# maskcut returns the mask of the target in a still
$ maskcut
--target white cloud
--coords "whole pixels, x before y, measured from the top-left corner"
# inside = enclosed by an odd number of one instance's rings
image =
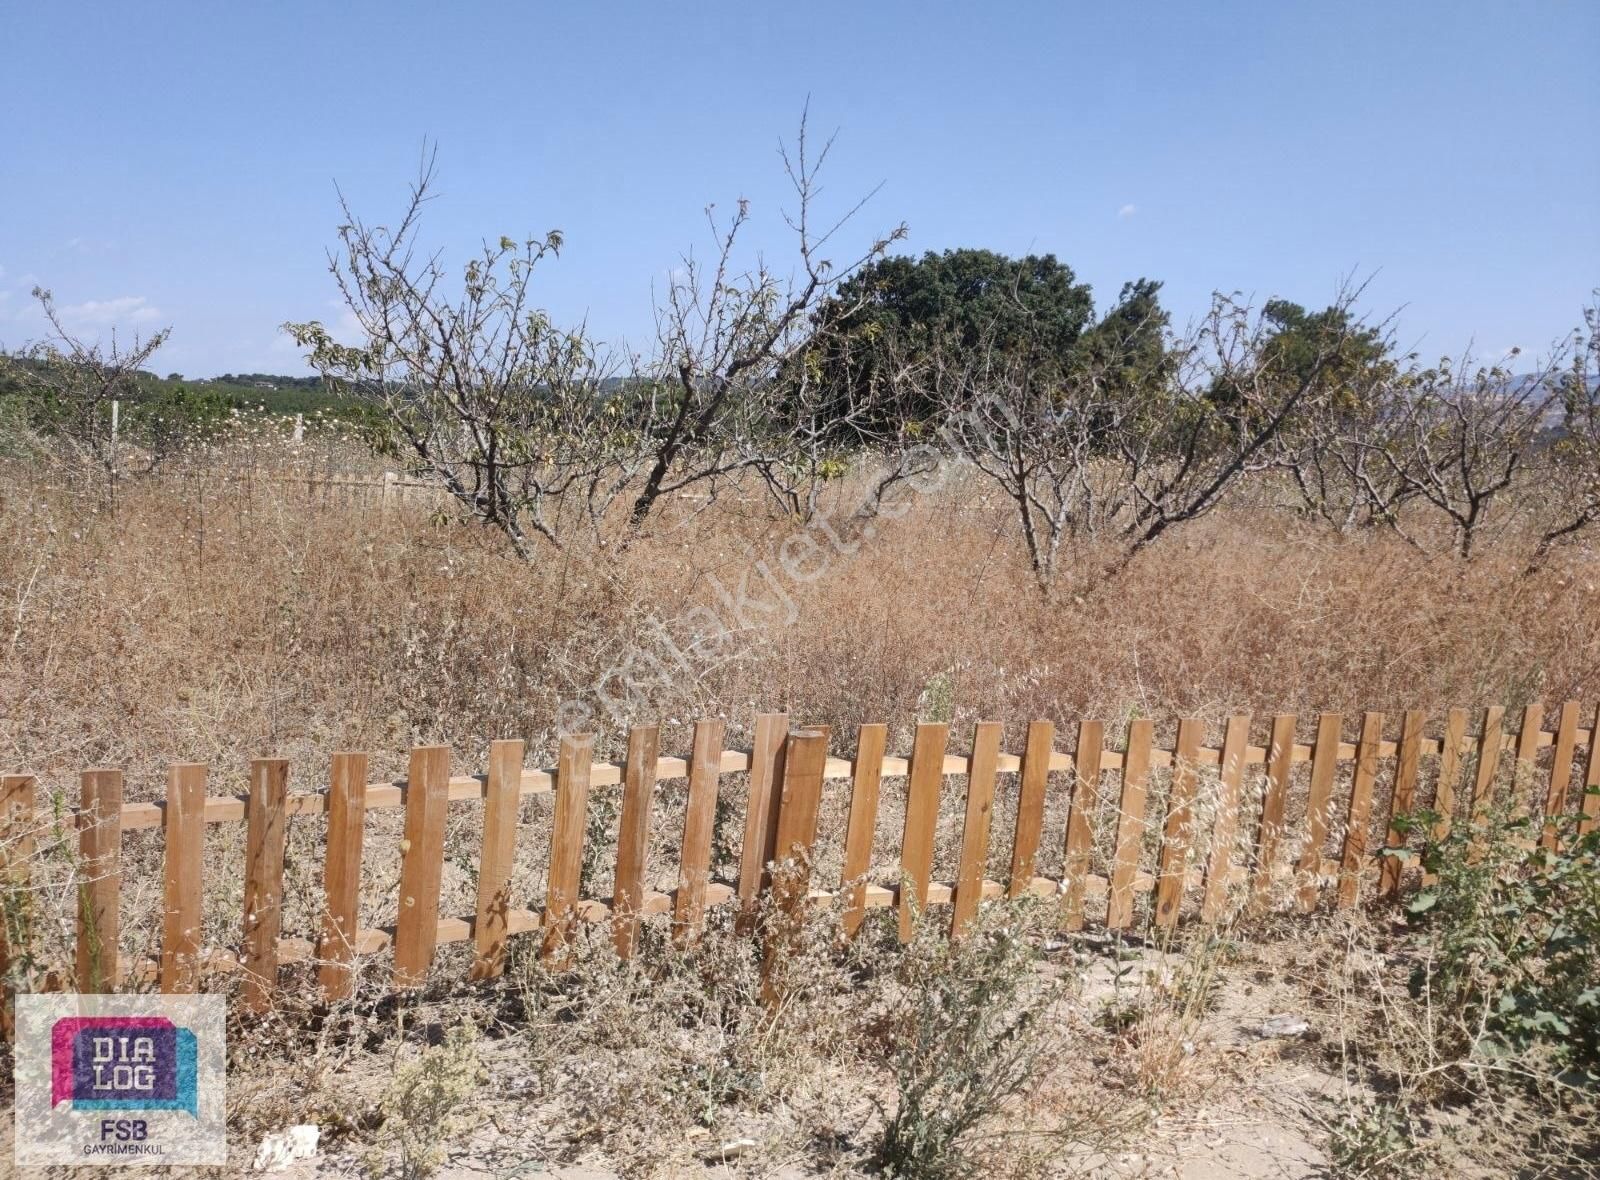
[[[1134,216],[1137,211],[1137,206],[1131,203],[1122,205],[1118,210],[1117,215],[1118,219],[1125,220]]]
[[[160,319],[160,309],[150,305],[145,296],[121,296],[104,300],[90,300],[82,303],[64,306],[59,309],[62,320],[70,326],[85,327],[117,326],[123,324],[145,324]]]

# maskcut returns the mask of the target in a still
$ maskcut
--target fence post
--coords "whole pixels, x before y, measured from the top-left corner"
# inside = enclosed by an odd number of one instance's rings
[[[968,759],[966,805],[961,849],[952,907],[951,938],[959,938],[977,915],[984,885],[1000,744],[1003,727],[999,722],[979,722],[975,728],[972,749]]]
[[[1378,747],[1382,738],[1384,713],[1368,711],[1364,715],[1357,751],[1347,812],[1337,896],[1338,909],[1352,908],[1359,899],[1361,874],[1364,867],[1371,817],[1372,799],[1377,770]]]
[[[328,1002],[349,998],[354,989],[353,965],[359,918],[359,894],[364,832],[365,796],[368,756],[362,752],[340,752],[333,755],[328,800],[327,841],[324,881],[326,911],[318,949],[320,986]]]
[[[876,831],[884,756],[887,743],[887,727],[882,724],[865,724],[859,727],[853,768],[851,800],[841,876],[843,900],[842,925],[846,936],[855,936],[865,916],[867,881]]]
[[[748,801],[737,889],[739,908],[738,929],[747,934],[753,929],[761,890],[774,854],[780,798],[783,786],[788,727],[787,713],[760,714],[756,720],[748,781]]]
[[[927,905],[943,774],[943,761],[948,738],[948,724],[918,723],[908,771],[907,793],[901,853],[901,878],[899,897],[899,935],[902,942],[910,942],[915,932],[915,922]]]
[[[182,763],[169,767],[164,829],[164,914],[158,986],[163,994],[187,994],[199,990],[203,886],[204,801],[207,773],[204,764]]]
[[[1333,783],[1336,775],[1343,716],[1336,713],[1323,713],[1319,719],[1313,754],[1308,802],[1308,833],[1297,863],[1298,889],[1298,904],[1301,911],[1309,913],[1316,909],[1321,895],[1323,850],[1329,834]]]
[[[402,863],[399,891],[399,909],[395,937],[395,984],[402,989],[419,988],[425,983],[437,942],[438,905],[442,871],[445,813],[448,800],[450,749],[446,745],[416,747],[411,752],[407,781]]]
[[[830,730],[825,726],[796,731],[788,736],[772,874],[773,913],[765,941],[763,968],[763,996],[770,1005],[776,1004],[784,992],[783,969],[799,935],[809,890],[812,865],[812,848],[815,841]]]
[[[1540,835],[1540,846],[1552,851],[1556,850],[1558,843],[1557,819],[1564,813],[1575,748],[1578,716],[1578,702],[1569,700],[1563,704],[1555,733],[1551,767],[1543,810],[1545,818]]]
[[[1293,762],[1297,718],[1296,714],[1279,714],[1274,717],[1268,751],[1259,825],[1255,843],[1254,869],[1251,890],[1251,906],[1259,912],[1268,904],[1280,846],[1285,828],[1285,810]]]
[[[282,758],[260,758],[251,760],[244,909],[243,1003],[247,1012],[260,1013],[271,1008],[278,974],[278,939],[281,928],[286,837],[286,803],[289,762]]]
[[[1093,824],[1100,805],[1100,779],[1103,757],[1103,723],[1084,719],[1079,724],[1064,848],[1062,922],[1064,929],[1071,931],[1081,930],[1084,924],[1084,902],[1093,846]]]
[[[1480,828],[1488,822],[1494,801],[1494,783],[1504,746],[1503,719],[1505,710],[1503,706],[1495,705],[1486,708],[1478,746],[1478,762],[1469,809],[1469,815],[1473,826]],[[1473,835],[1471,850],[1474,855],[1480,855],[1483,847],[1482,830]]]
[[[702,719],[695,722],[682,841],[680,845],[680,866],[673,912],[673,936],[676,945],[685,946],[698,939],[703,929],[720,773],[724,723],[721,719]]]
[[[632,957],[636,943],[639,915],[643,902],[643,885],[647,854],[650,816],[657,777],[659,750],[659,727],[632,727],[629,736],[624,776],[624,786],[612,904],[613,938],[618,955],[625,960]]]
[[[1251,714],[1237,714],[1230,717],[1226,726],[1219,767],[1219,792],[1205,879],[1202,906],[1202,920],[1210,924],[1220,920],[1225,910],[1232,871],[1232,854],[1236,842],[1244,760],[1251,719]]]
[[[1535,701],[1525,706],[1516,748],[1512,788],[1512,811],[1515,816],[1524,817],[1533,814],[1533,785],[1543,718],[1543,705]]]
[[[1015,899],[1031,889],[1036,856],[1042,833],[1046,792],[1054,739],[1054,724],[1046,720],[1035,720],[1029,725],[1019,773],[1018,804],[1007,896]]]
[[[79,900],[76,945],[76,974],[79,993],[91,994],[115,992],[118,979],[121,813],[124,781],[120,769],[103,768],[84,771],[81,780],[81,804],[78,816],[80,864]]]
[[[1148,777],[1153,739],[1153,722],[1149,719],[1133,719],[1129,724],[1123,764],[1123,780],[1108,902],[1107,927],[1113,930],[1122,930],[1131,926],[1133,914],[1133,894],[1144,830]]]
[[[573,932],[574,909],[579,899],[585,828],[591,772],[593,735],[569,735],[561,739],[558,757],[552,837],[544,921],[543,958],[553,966],[564,970],[570,963],[570,944]]]
[[[1586,835],[1600,825],[1600,707],[1598,705],[1590,728],[1585,778],[1585,791],[1582,806],[1582,818],[1579,828],[1579,836]]]
[[[509,909],[509,884],[513,863],[525,748],[522,740],[498,740],[491,742],[483,815],[483,831],[478,875],[474,933],[475,958],[469,973],[473,980],[493,978],[503,973]]]
[[[1409,710],[1404,714],[1390,804],[1386,843],[1387,849],[1402,849],[1407,840],[1395,823],[1397,817],[1409,814],[1414,807],[1415,788],[1420,757],[1420,746],[1426,716],[1419,710]],[[1398,896],[1405,863],[1398,855],[1387,854],[1383,856],[1379,892],[1381,896],[1393,898]]]
[[[0,991],[0,1037],[10,1041],[14,1034],[13,1001],[14,988],[9,981],[12,958],[26,958],[31,941],[31,897],[30,893],[31,861],[35,847],[34,834],[36,781],[33,775],[0,775],[0,980],[6,980]]]
[[[1169,805],[1161,846],[1156,905],[1156,925],[1170,930],[1177,923],[1188,877],[1188,855],[1193,836],[1193,806],[1198,785],[1197,758],[1204,727],[1200,719],[1180,719],[1176,745],[1173,754]]]

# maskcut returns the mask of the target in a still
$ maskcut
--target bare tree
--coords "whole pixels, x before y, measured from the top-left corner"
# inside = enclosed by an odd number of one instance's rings
[[[160,461],[160,451],[146,450],[136,457],[123,443],[118,410],[131,410],[148,396],[140,375],[167,339],[171,329],[162,329],[142,339],[136,334],[126,347],[120,344],[114,331],[106,344],[75,335],[65,324],[50,291],[36,286],[32,291],[51,330],[47,338],[27,345],[13,355],[0,354],[0,364],[27,403],[30,418],[70,455],[101,469],[114,496],[117,477],[126,472],[130,460],[146,471]]]
[[[1585,329],[1574,335],[1569,361],[1560,381],[1561,419],[1550,448],[1550,499],[1555,506],[1555,519],[1543,533],[1532,560],[1537,564],[1557,545],[1568,542],[1600,522],[1600,301],[1584,310]]]
[[[794,236],[798,262],[795,273],[782,277],[759,258],[746,268],[737,263],[740,236],[750,217],[749,203],[741,198],[732,217],[720,222],[713,207],[706,211],[716,249],[708,264],[689,253],[681,261],[657,310],[658,350],[646,420],[650,462],[630,514],[634,526],[644,522],[661,497],[697,484],[714,496],[719,480],[733,473],[752,469],[787,510],[805,515],[814,510],[816,488],[837,463],[827,441],[837,420],[822,421],[816,376],[802,360],[806,349],[816,347],[812,315],[857,271],[884,255],[907,231],[902,223],[839,264],[830,256],[840,234],[871,197],[870,193],[834,219],[818,223],[819,177],[834,143],[831,138],[813,155],[808,140],[808,115],[803,113],[794,150],[779,148],[797,207],[784,218]]]
[[[560,329],[535,305],[532,282],[537,267],[562,249],[561,234],[489,243],[454,277],[438,256],[417,254],[420,218],[435,182],[435,155],[426,155],[396,228],[367,224],[340,195],[344,218],[330,266],[362,341],[343,345],[319,321],[285,325],[332,387],[379,407],[398,444],[420,470],[436,478],[471,516],[504,532],[519,555],[528,556],[534,535],[556,544],[576,524],[608,545],[608,522],[623,514],[630,536],[673,494],[695,488],[714,498],[726,477],[752,470],[779,496],[803,501],[805,483],[827,474],[813,428],[789,413],[783,392],[809,316],[842,280],[903,235],[903,227],[872,243],[855,262],[836,267],[823,253],[860,204],[819,232],[814,224],[818,172],[829,150],[810,156],[803,120],[797,150],[782,157],[798,198],[798,212],[788,220],[798,241],[799,272],[785,280],[760,260],[742,270],[737,263],[739,240],[751,214],[744,200],[726,223],[706,211],[718,245],[711,265],[686,256],[658,308],[659,353],[649,362],[630,356],[604,358],[584,327]]]
[[[1055,584],[1064,551],[1095,541],[1112,543],[1114,555],[1099,574],[1118,568],[1165,533],[1210,511],[1242,480],[1277,463],[1274,444],[1319,390],[1319,377],[1342,344],[1334,333],[1290,381],[1264,349],[1269,330],[1236,298],[1218,296],[1201,326],[1186,340],[1174,342],[1161,371],[1130,380],[1127,358],[1103,355],[1056,375],[1025,353],[1001,355],[990,349],[965,358],[952,354],[934,378],[946,413],[946,435],[964,457],[1012,500],[1035,577],[1046,594]]]

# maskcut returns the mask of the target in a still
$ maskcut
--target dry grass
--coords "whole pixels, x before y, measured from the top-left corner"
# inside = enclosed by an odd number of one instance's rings
[[[531,763],[551,763],[564,700],[593,700],[596,680],[698,607],[724,611],[717,589],[778,556],[799,527],[737,497],[682,514],[620,555],[574,549],[519,563],[497,539],[423,503],[385,504],[376,491],[324,496],[276,477],[288,460],[273,451],[206,459],[119,488],[114,506],[74,471],[0,464],[0,770],[32,770],[60,801],[75,800],[77,771],[92,764],[124,767],[130,800],[160,797],[169,761],[208,762],[211,793],[243,792],[248,758],[271,753],[292,759],[292,790],[320,786],[332,749],[370,749],[374,777],[403,773],[405,748],[421,740],[450,742],[459,766],[481,767],[491,737],[525,737]],[[1114,746],[1128,717],[1154,716],[1163,741],[1175,716],[1298,711],[1355,711],[1595,698],[1600,687],[1600,553],[1578,547],[1531,576],[1513,538],[1465,565],[1430,559],[1388,536],[1346,537],[1259,505],[1237,502],[1146,554],[1114,581],[1068,602],[1045,602],[1034,590],[1005,505],[958,481],[891,522],[812,582],[784,581],[794,611],[752,612],[734,643],[595,718],[600,757],[619,757],[626,722],[663,721],[662,752],[684,753],[695,716],[726,715],[729,744],[743,743],[759,710],[832,725],[844,750],[857,723],[888,721],[891,751],[906,751],[915,719],[954,721],[953,751],[979,717],[1007,720],[1007,749],[1019,748],[1026,719],[1052,718],[1066,747],[1079,717],[1103,717]],[[235,1050],[234,1131],[244,1139],[302,1117],[357,1139],[382,1137],[383,1077],[463,1021],[478,1027],[495,1087],[522,1086],[552,1123],[538,1150],[551,1162],[597,1159],[631,1174],[689,1168],[753,1122],[772,1131],[760,1160],[804,1159],[847,1172],[863,1165],[888,1082],[883,1066],[893,956],[882,912],[854,951],[838,952],[820,923],[813,968],[787,1021],[762,1019],[754,944],[719,932],[686,957],[654,941],[642,967],[617,964],[599,931],[565,982],[524,961],[502,988],[462,991],[465,947],[445,948],[422,1007],[394,1009],[378,963],[354,1003],[333,1013],[292,1005],[241,1035]],[[1139,963],[1121,1016],[1069,986],[1057,1003],[1053,1055],[1068,1064],[1040,1076],[1026,1098],[1035,1124],[1008,1138],[1004,1166],[1017,1174],[1097,1168],[1164,1112],[1207,1102],[1240,1061],[1204,1047],[1216,987],[1240,974],[1222,943],[1157,947]],[[207,834],[206,945],[236,944],[242,889],[242,827],[225,824]],[[150,953],[158,926],[160,832],[127,836],[124,952]],[[320,828],[291,823],[285,934],[314,931],[320,904]],[[371,816],[362,926],[394,920],[400,814]],[[451,807],[442,913],[471,912],[480,811]],[[533,902],[543,895],[550,800],[525,800],[512,892]],[[663,783],[652,828],[650,887],[673,887],[684,785]],[[616,801],[595,792],[586,896],[608,894]],[[885,780],[873,877],[893,884],[904,783]],[[713,873],[728,877],[742,829],[742,783],[727,778]],[[830,790],[821,817],[819,883],[836,880],[846,801]],[[940,820],[934,877],[954,879],[963,801],[950,790]],[[996,808],[989,876],[1004,879],[1016,783],[1005,775]],[[71,900],[64,838],[45,937],[66,946]],[[1059,876],[1064,792],[1053,789],[1038,872]],[[1104,873],[1115,804],[1098,814],[1093,871]],[[1153,774],[1148,816],[1161,817],[1165,774]],[[1055,950],[1050,973],[1087,974]]]

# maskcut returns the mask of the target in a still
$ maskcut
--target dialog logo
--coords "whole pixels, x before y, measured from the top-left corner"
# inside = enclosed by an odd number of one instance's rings
[[[17,997],[16,1085],[17,1105],[15,1158],[18,1165],[61,1163],[163,1164],[220,1164],[226,1162],[223,1097],[225,1011],[222,996],[124,996],[26,995]]]

